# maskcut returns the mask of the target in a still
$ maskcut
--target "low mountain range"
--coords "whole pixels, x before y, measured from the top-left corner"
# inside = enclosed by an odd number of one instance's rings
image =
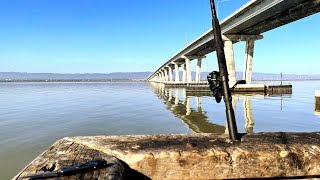
[[[146,80],[153,72],[127,72],[105,73],[87,73],[71,74],[49,73],[37,73],[15,72],[0,72],[0,81],[28,81],[37,80],[41,81],[64,80],[93,80],[91,81],[98,80]],[[305,75],[287,74],[283,74],[282,77],[283,80],[307,80],[320,79],[320,75]],[[255,80],[281,80],[281,74],[263,73],[253,73],[252,77],[254,81]],[[200,74],[202,80],[206,80],[206,75],[207,77],[208,72],[204,72]],[[242,72],[237,72],[236,75],[237,79],[242,79]],[[195,77],[195,72],[192,72],[192,76]],[[180,78],[182,73],[180,71]]]

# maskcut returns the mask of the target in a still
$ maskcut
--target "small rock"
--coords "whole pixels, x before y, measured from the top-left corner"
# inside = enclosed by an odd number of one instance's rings
[[[278,154],[280,154],[280,157],[284,158],[288,156],[289,154],[289,152],[287,151],[282,151]]]

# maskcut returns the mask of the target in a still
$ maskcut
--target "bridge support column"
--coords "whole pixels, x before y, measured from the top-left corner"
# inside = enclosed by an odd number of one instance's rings
[[[179,65],[176,63],[174,63],[175,69],[175,83],[179,83],[180,80],[179,75]]]
[[[163,84],[166,80],[166,72],[164,68],[163,71]]]
[[[161,73],[159,71],[158,75],[158,79],[157,82],[161,82]]]
[[[201,68],[202,58],[199,58],[197,62],[197,66],[196,77],[196,82],[199,83],[200,83],[201,73]]]
[[[200,82],[201,68],[202,59],[207,57],[205,56],[181,56],[181,58],[185,59],[185,69],[184,69],[186,72],[186,82],[188,83],[192,83],[192,75],[191,71],[190,62],[191,60],[198,59],[197,63],[197,67],[196,72],[195,82],[199,83]]]
[[[160,71],[160,82],[163,82],[164,80],[164,78],[163,71]]]
[[[163,70],[162,75],[163,75],[162,80],[163,84],[165,81],[165,70]]]
[[[253,61],[254,45],[254,40],[247,40],[246,42],[245,57],[244,68],[243,75],[243,79],[246,80],[247,84],[251,84],[252,76],[252,65]]]
[[[186,69],[187,83],[191,83],[192,81],[191,71],[190,64],[190,59],[186,58],[185,59]]]
[[[191,71],[190,64],[190,59],[188,57],[184,56],[180,57],[184,59],[185,59],[184,69],[183,78],[184,81],[183,82],[191,83],[192,81]]]
[[[162,73],[163,72],[159,71],[159,82],[163,81],[162,80]]]
[[[186,70],[187,68],[185,63],[183,66],[182,82],[185,83],[186,81],[186,73],[187,75]]]
[[[169,64],[168,68],[169,74],[169,82],[173,82],[173,76],[172,72],[172,68]]]
[[[168,70],[165,68],[164,67],[165,80],[163,81],[168,82]]]
[[[229,86],[232,87],[236,82],[236,76],[235,65],[234,56],[233,45],[232,41],[228,40],[224,41],[225,56],[227,65],[229,82]]]

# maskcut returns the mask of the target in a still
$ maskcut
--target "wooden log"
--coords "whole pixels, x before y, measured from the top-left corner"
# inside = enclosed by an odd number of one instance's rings
[[[226,136],[210,134],[172,135],[119,136],[73,137],[64,139],[93,148],[114,156],[122,160],[133,169],[152,179],[225,179],[248,178],[274,178],[297,177],[319,177],[320,173],[320,133],[283,133],[262,133],[251,135],[246,135],[242,137],[241,142],[230,142]]]

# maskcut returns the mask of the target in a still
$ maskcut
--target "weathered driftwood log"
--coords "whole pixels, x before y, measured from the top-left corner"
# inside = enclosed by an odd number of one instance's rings
[[[298,177],[319,177],[320,173],[320,133],[260,133],[252,135],[246,135],[242,137],[241,142],[230,142],[226,136],[210,134],[172,135],[118,136],[99,136],[77,137],[69,137],[57,142],[52,148],[56,148],[55,153],[49,156],[44,154],[39,157],[22,172],[22,175],[36,172],[33,167],[39,172],[39,167],[45,167],[49,169],[51,166],[49,162],[64,162],[65,160],[61,154],[71,150],[63,150],[58,143],[72,144],[83,148],[90,149],[101,156],[106,156],[111,159],[110,155],[120,159],[123,165],[119,164],[117,168],[116,172],[125,172],[126,178],[133,179],[134,173],[127,173],[130,168],[142,173],[139,179],[148,177],[152,179],[226,179],[243,178]],[[87,156],[82,154],[82,150],[74,154],[78,156]],[[118,163],[117,158],[113,161]],[[44,157],[49,158],[48,162]],[[124,166],[126,170],[121,170]]]
[[[217,179],[240,178],[273,177],[284,177],[299,176],[320,175],[320,133],[261,133],[259,134],[242,136],[242,142],[235,143],[231,143],[224,137],[220,137],[216,135],[208,134],[176,135],[159,135],[137,136],[118,136],[110,137],[102,136],[65,138],[68,140],[94,148],[116,157],[127,163],[130,167],[153,179]]]

